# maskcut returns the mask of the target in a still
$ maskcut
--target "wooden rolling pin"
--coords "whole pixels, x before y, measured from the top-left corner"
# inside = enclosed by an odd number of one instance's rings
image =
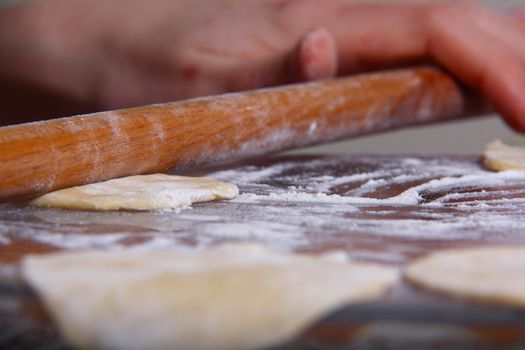
[[[461,90],[449,76],[435,68],[421,67],[273,88],[182,101],[11,126],[0,128],[0,201],[25,199],[57,189],[136,174],[163,172],[172,168],[180,169],[257,155],[410,125],[423,124],[465,116],[467,112],[467,100]]]

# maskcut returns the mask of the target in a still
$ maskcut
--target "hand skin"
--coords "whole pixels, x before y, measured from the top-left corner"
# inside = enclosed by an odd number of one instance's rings
[[[512,16],[493,12],[472,1],[424,1],[273,0],[35,0],[0,9],[0,91],[0,111],[11,123],[24,120],[23,116],[37,118],[126,107],[317,79],[421,62],[431,61],[445,68],[466,85],[480,90],[513,128],[525,132],[525,62],[525,27],[522,23],[524,12]]]

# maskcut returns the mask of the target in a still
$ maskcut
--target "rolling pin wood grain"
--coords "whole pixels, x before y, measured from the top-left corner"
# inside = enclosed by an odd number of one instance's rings
[[[410,125],[422,124],[461,117],[467,113],[467,100],[461,90],[449,76],[435,68],[422,67],[356,76],[182,101],[11,126],[0,128],[0,201],[26,199],[52,190],[124,176],[192,167],[257,155]]]

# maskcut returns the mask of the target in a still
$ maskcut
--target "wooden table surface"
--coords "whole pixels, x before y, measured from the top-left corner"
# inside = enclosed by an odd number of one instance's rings
[[[161,249],[184,246],[201,248],[227,241],[255,241],[282,250],[316,253],[337,250],[343,251],[352,259],[402,267],[413,258],[441,249],[500,244],[525,245],[525,173],[512,172],[494,173],[484,169],[478,156],[365,156],[328,155],[324,156],[289,156],[272,157],[191,173],[236,183],[242,193],[234,200],[200,204],[181,212],[92,212],[36,208],[21,204],[0,204],[0,343],[15,348],[45,348],[46,344],[61,347],[61,340],[38,300],[18,277],[17,263],[27,254],[38,254],[61,250],[114,249],[129,246],[138,249]],[[420,348],[436,348],[446,343],[448,348],[476,345],[480,348],[525,348],[525,311],[473,303],[417,289],[402,281],[380,300],[351,306],[318,322],[292,344],[298,348],[321,348],[320,343],[340,346],[349,343],[356,348],[402,348],[416,344]]]

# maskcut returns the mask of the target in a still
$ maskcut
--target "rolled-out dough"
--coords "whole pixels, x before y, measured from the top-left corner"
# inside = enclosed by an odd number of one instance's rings
[[[238,195],[238,188],[233,184],[218,181],[214,179],[158,174],[140,175],[114,179],[103,182],[68,188],[49,193],[33,200],[30,204],[46,207],[53,207],[69,209],[98,210],[164,210],[171,209],[180,210],[188,207],[193,203],[222,199],[229,199]]]
[[[396,282],[398,275],[396,269],[370,264],[341,262],[303,255],[278,253],[257,245],[237,244],[221,246],[205,251],[160,251],[154,252],[132,251],[57,253],[44,256],[27,257],[23,262],[22,272],[27,281],[39,294],[64,335],[74,346],[85,349],[244,349],[259,349],[285,341],[322,314],[343,304],[376,297]]]
[[[487,145],[484,154],[484,162],[487,168],[497,171],[510,170],[525,170],[525,147],[509,146],[503,143],[499,140],[495,140]]]
[[[436,291],[448,293],[455,296],[464,297],[484,302],[504,304],[521,307],[525,307],[525,247],[508,247],[496,246],[494,247],[486,247],[444,251],[435,253],[419,259],[409,265],[405,272],[405,276],[413,283]]]

